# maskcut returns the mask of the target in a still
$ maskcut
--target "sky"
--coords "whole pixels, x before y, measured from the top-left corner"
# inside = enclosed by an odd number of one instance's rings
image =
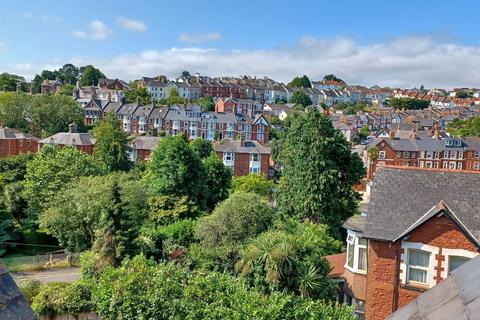
[[[401,1],[379,0],[310,1],[306,0],[184,0],[180,1],[148,0],[123,1],[97,0],[70,1],[2,0],[0,4],[0,71],[18,74],[30,79],[44,69],[56,69],[67,63],[78,65],[92,64],[101,69],[108,77],[132,80],[145,76],[164,74],[172,78],[179,75],[183,70],[210,76],[231,76],[250,75],[260,77],[268,76],[279,81],[287,82],[297,75],[307,74],[314,81],[331,72],[351,84],[409,87],[480,87],[480,34],[478,27],[479,0],[458,0],[454,2],[443,0],[405,0]]]

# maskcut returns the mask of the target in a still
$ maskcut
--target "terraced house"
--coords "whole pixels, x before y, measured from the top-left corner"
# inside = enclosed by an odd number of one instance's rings
[[[480,181],[480,174],[471,172],[432,171],[431,169],[383,167],[378,170],[372,186],[370,201],[362,210],[362,215],[350,218],[344,225],[347,230],[347,250],[342,278],[343,282],[343,298],[344,302],[355,306],[355,311],[359,319],[382,320],[393,312],[412,301],[421,294],[448,278],[450,273],[471,259],[479,255],[480,245],[480,222],[478,188]]]

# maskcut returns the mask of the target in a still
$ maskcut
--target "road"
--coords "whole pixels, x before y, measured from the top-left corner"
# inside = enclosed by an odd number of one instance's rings
[[[72,282],[80,278],[80,268],[76,267],[72,267],[70,268],[65,268],[51,269],[42,271],[34,272],[21,272],[12,274],[17,281],[22,280],[32,279],[36,279],[43,283],[56,282]]]

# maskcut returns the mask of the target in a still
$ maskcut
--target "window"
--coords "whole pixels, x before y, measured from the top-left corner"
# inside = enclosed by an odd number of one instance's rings
[[[475,151],[475,155],[474,153],[475,158],[480,158],[480,151]]]
[[[449,169],[451,170],[455,170],[456,168],[456,162],[449,162]]]
[[[397,158],[401,158],[402,153],[400,152],[402,151],[397,151]]]
[[[411,152],[411,158],[415,159],[416,157],[416,152]]]
[[[458,170],[462,170],[463,166],[464,165],[460,162],[458,162],[457,167]]]
[[[444,151],[444,158],[447,159],[449,158],[449,151]]]
[[[367,240],[365,239],[360,239],[362,238],[358,239],[358,268],[359,270],[366,271],[367,267]]]
[[[384,151],[379,151],[379,159],[385,159],[386,156],[386,152]]]
[[[234,158],[233,153],[225,153],[224,156],[224,160],[227,161],[233,161]]]
[[[470,260],[471,259],[467,257],[457,256],[449,256],[449,272],[451,272]]]
[[[258,162],[259,160],[259,154],[251,154],[251,161],[254,162]]]
[[[479,162],[475,162],[473,165],[473,169],[476,170],[480,170],[480,163]]]
[[[447,169],[448,167],[448,162],[444,161],[443,164],[443,169]]]
[[[350,266],[348,267],[352,268],[354,267],[354,263],[355,241],[355,237],[349,234],[347,238],[347,266]]]
[[[430,264],[430,257],[431,253],[430,252],[414,249],[408,249],[408,282],[418,283],[423,284],[428,284],[428,280]]]
[[[351,271],[356,272],[365,273],[367,269],[367,240],[357,237],[350,232],[347,237],[347,258],[346,265]]]

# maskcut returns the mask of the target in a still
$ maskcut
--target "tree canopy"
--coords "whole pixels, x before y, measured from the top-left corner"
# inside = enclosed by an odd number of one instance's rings
[[[447,125],[447,132],[454,136],[459,137],[480,136],[480,116],[476,116],[471,118],[462,120],[463,119],[455,119]]]
[[[88,66],[81,67],[79,70],[81,76],[80,77],[80,85],[85,86],[99,85],[98,84],[98,80],[106,78],[106,76],[98,69],[91,65],[86,65]]]
[[[286,214],[308,219],[329,225],[333,232],[339,232],[341,224],[356,211],[356,202],[359,198],[358,194],[352,190],[352,186],[360,181],[365,174],[365,170],[359,156],[351,151],[350,145],[340,131],[336,130],[329,119],[315,108],[311,108],[305,113],[292,118],[279,144],[276,145],[277,150],[277,159],[283,168],[277,197],[280,209]]]
[[[306,107],[312,105],[313,103],[309,96],[305,93],[301,91],[295,91],[290,98],[289,102],[292,103]]]
[[[394,108],[400,109],[413,110],[419,110],[427,108],[431,105],[429,100],[425,100],[406,98],[389,98],[387,101],[387,106]]]
[[[232,187],[232,193],[239,192],[249,192],[257,194],[264,197],[271,197],[273,190],[273,181],[267,179],[261,175],[253,173],[245,176],[234,177]]]
[[[333,74],[327,74],[329,75],[325,75],[323,78],[324,81],[335,81],[345,83],[343,80],[337,77]]]
[[[139,85],[138,81],[134,81],[130,86],[131,90],[125,92],[125,98],[128,103],[136,103],[137,101],[142,105],[146,105],[152,103],[152,99],[150,94],[146,88],[142,86]]]
[[[311,83],[309,78],[305,75],[301,76],[303,77],[297,77],[293,78],[291,82],[289,83],[288,84],[289,87],[296,87],[307,88],[311,88]]]

